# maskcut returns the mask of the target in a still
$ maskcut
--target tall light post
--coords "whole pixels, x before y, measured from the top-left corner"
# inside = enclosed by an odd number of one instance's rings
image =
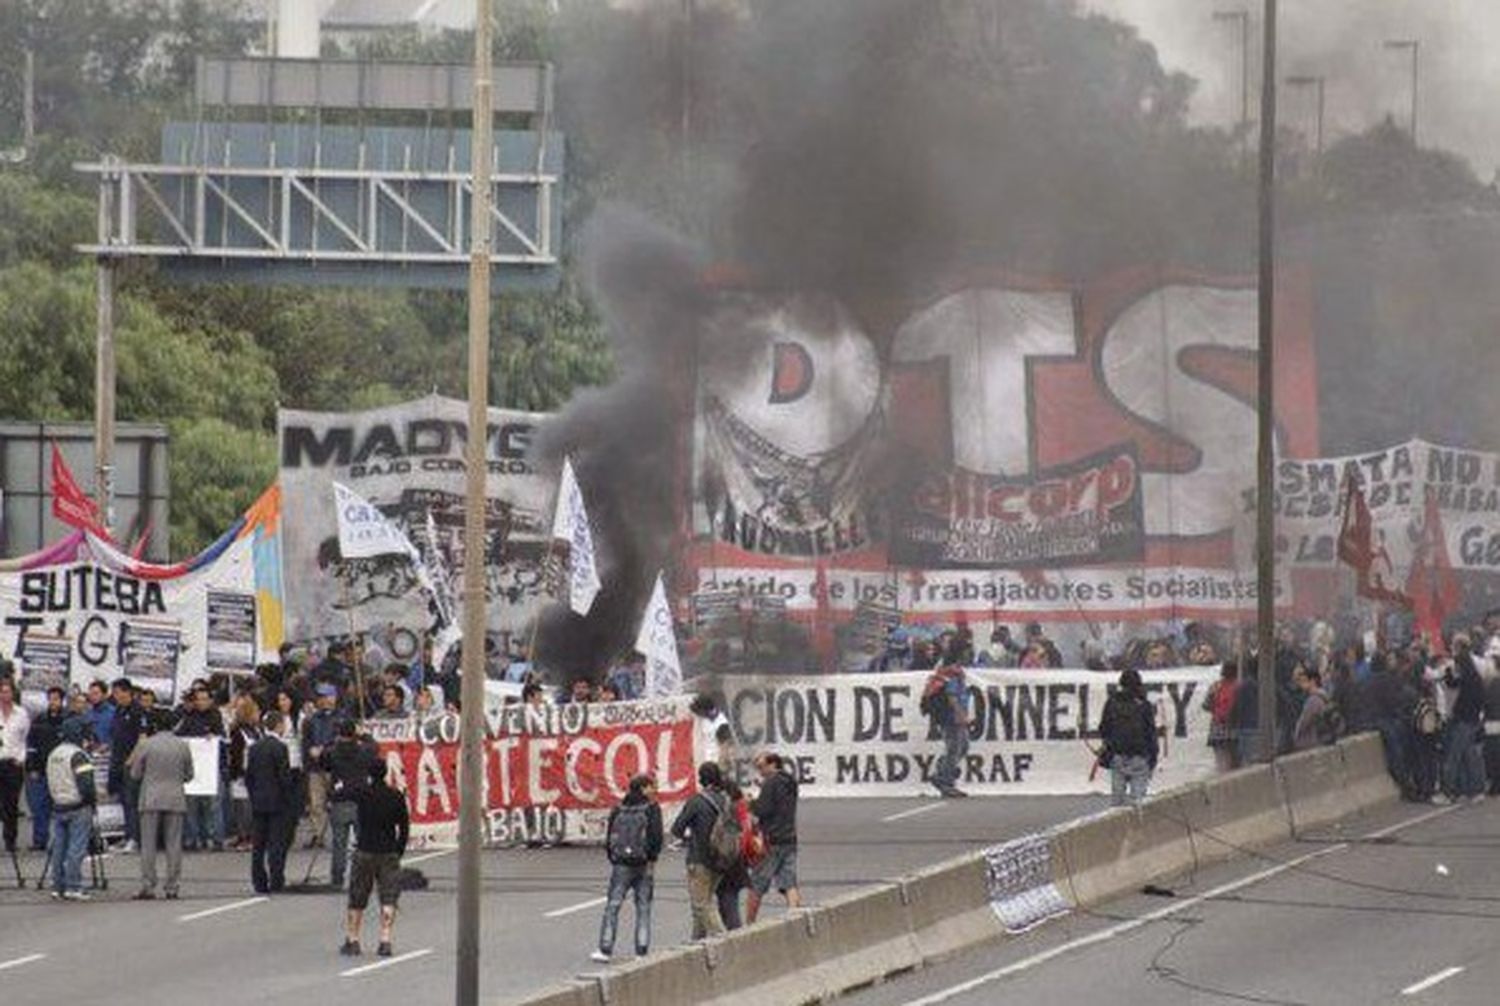
[[[1271,488],[1274,483],[1274,314],[1275,249],[1274,238],[1275,208],[1276,66],[1277,0],[1264,0],[1263,70],[1261,96],[1261,125],[1259,141],[1259,170],[1257,422],[1257,478],[1256,549],[1257,573],[1258,707],[1262,758],[1271,761],[1276,754],[1275,605],[1275,523]]]
[[[1250,17],[1247,8],[1216,10],[1212,16],[1216,22],[1237,24],[1240,38],[1241,63],[1241,104],[1240,127],[1243,143],[1247,144],[1250,128],[1250,41]]]
[[[481,850],[483,839],[483,717],[486,628],[486,583],[487,445],[491,274],[491,194],[493,163],[493,68],[490,0],[476,0],[471,143],[471,210],[468,306],[468,433],[465,451],[466,480],[464,542],[460,751],[460,792],[455,1003],[459,1006],[479,1006],[479,978]]]
[[[1413,39],[1385,40],[1383,47],[1390,51],[1409,51],[1411,76],[1410,91],[1410,134],[1414,147],[1418,141],[1418,114],[1420,41]]]
[[[1316,95],[1316,110],[1315,149],[1320,161],[1324,150],[1325,88],[1326,78],[1320,75],[1292,75],[1285,78],[1285,82],[1288,86],[1301,88],[1314,87]]]

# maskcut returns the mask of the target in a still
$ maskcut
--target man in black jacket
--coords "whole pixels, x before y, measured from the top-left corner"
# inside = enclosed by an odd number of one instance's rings
[[[699,792],[690,798],[672,825],[671,832],[675,838],[686,842],[686,865],[692,926],[692,939],[699,940],[712,935],[721,935],[726,931],[718,909],[716,893],[721,877],[712,864],[710,834],[718,815],[729,811],[727,800],[722,791],[722,771],[715,762],[706,762],[698,768]]]
[[[763,752],[754,763],[762,781],[760,791],[750,808],[765,839],[766,853],[751,873],[751,889],[747,903],[747,924],[756,922],[762,901],[773,885],[785,896],[789,908],[798,908],[802,904],[797,879],[797,823],[798,784],[794,776],[787,772],[782,758],[774,752]]]
[[[68,714],[65,706],[66,694],[63,688],[54,686],[47,689],[46,710],[31,721],[26,740],[25,769],[25,793],[32,820],[32,850],[39,851],[46,849],[50,827],[51,802],[46,779],[46,762],[52,751],[61,741],[59,729]]]
[[[317,765],[329,779],[328,816],[330,827],[331,870],[330,883],[336,887],[342,887],[345,878],[350,833],[356,826],[358,817],[357,802],[360,795],[368,786],[371,765],[379,760],[378,752],[374,745],[358,735],[358,727],[354,720],[340,719],[336,725],[337,736],[333,743],[322,751]]]
[[[1128,669],[1121,673],[1117,688],[1106,701],[1099,728],[1103,749],[1099,762],[1110,770],[1114,805],[1138,804],[1144,800],[1158,759],[1158,742],[1154,709],[1147,698],[1139,671]]]
[[[140,786],[125,770],[125,763],[141,737],[146,717],[142,708],[136,700],[136,690],[128,678],[121,677],[111,683],[111,695],[115,710],[111,739],[107,791],[118,798],[122,806],[125,821],[126,851],[136,851],[139,841],[139,820],[137,810]]]
[[[278,735],[283,715],[274,710],[265,716],[265,732],[249,747],[245,777],[253,817],[252,882],[256,892],[262,894],[278,892],[283,889],[288,836],[285,821],[286,815],[295,811],[295,805],[288,749]]]
[[[1466,635],[1458,634],[1453,639],[1454,659],[1442,678],[1448,687],[1458,689],[1444,739],[1444,761],[1442,782],[1445,793],[1453,800],[1466,797],[1473,801],[1481,800],[1487,788],[1482,754],[1479,745],[1483,737],[1485,706],[1484,686],[1472,654],[1470,641]]]
[[[358,822],[357,843],[349,886],[346,940],[340,952],[347,956],[358,956],[364,915],[372,890],[378,888],[380,908],[378,956],[391,957],[393,929],[400,893],[400,861],[409,840],[409,814],[405,796],[385,784],[385,762],[377,758],[367,763],[367,784],[356,796]]]
[[[654,867],[664,845],[664,828],[661,810],[655,799],[657,788],[653,777],[642,774],[632,779],[622,803],[611,811],[606,828],[606,852],[612,867],[606,904],[600,930],[598,950],[590,956],[597,962],[608,963],[612,956],[620,910],[626,895],[633,892],[636,918],[635,949],[638,958],[649,953],[652,905],[654,894]]]

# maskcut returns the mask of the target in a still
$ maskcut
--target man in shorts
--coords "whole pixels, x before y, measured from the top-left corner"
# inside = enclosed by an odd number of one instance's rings
[[[365,911],[373,889],[378,890],[380,909],[378,956],[392,956],[392,934],[400,892],[400,862],[409,838],[410,824],[405,796],[385,784],[385,761],[376,759],[369,764],[369,786],[357,796],[357,839],[349,886],[346,939],[339,952],[346,956],[358,956],[362,952],[360,942]]]
[[[761,778],[760,792],[749,808],[765,838],[766,852],[751,872],[751,890],[748,898],[746,924],[755,923],[763,899],[773,886],[785,896],[789,908],[798,908],[802,904],[797,877],[797,823],[798,782],[787,770],[783,760],[777,753],[765,752],[756,757],[755,766]]]

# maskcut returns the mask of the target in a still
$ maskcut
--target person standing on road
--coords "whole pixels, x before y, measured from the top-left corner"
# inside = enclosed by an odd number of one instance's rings
[[[220,751],[224,737],[224,724],[221,712],[214,704],[212,695],[206,684],[199,684],[191,691],[186,709],[176,728],[176,735],[184,739],[198,739],[212,744],[211,765],[217,769],[221,763]],[[205,795],[187,796],[187,815],[185,825],[185,848],[194,851],[212,849],[222,851],[224,847],[224,836],[220,801],[216,791]]]
[[[343,720],[337,711],[338,686],[331,682],[317,684],[314,711],[305,718],[302,731],[303,759],[307,775],[308,811],[311,834],[306,844],[309,849],[323,845],[329,821],[328,812],[330,777],[324,765],[323,756],[336,739],[338,724]]]
[[[751,886],[750,864],[758,859],[757,834],[753,827],[749,803],[741,789],[733,780],[726,779],[723,784],[724,793],[731,813],[738,825],[741,835],[739,859],[721,873],[716,892],[716,900],[720,917],[727,932],[742,928],[745,923],[740,907],[740,893]]]
[[[5,852],[13,855],[16,851],[19,826],[19,802],[24,783],[28,733],[30,729],[30,719],[28,713],[18,701],[15,681],[9,677],[0,677],[0,823],[3,827],[3,839]]]
[[[1154,709],[1146,696],[1140,673],[1132,668],[1121,672],[1117,688],[1106,701],[1099,728],[1102,745],[1100,763],[1110,770],[1113,805],[1138,804],[1145,799],[1158,757],[1158,741]]]
[[[250,746],[246,759],[245,779],[252,818],[252,884],[257,894],[280,892],[284,887],[288,836],[285,821],[287,815],[294,812],[294,788],[287,747],[280,736],[283,723],[282,713],[273,710],[265,716],[265,730]]]
[[[345,879],[351,830],[356,828],[358,817],[357,799],[367,787],[371,764],[378,761],[378,753],[374,745],[359,737],[357,724],[353,720],[345,719],[338,722],[336,740],[322,752],[320,766],[329,781],[327,811],[331,833],[329,844],[331,851],[330,885],[342,888]]]
[[[88,901],[90,896],[82,888],[82,863],[90,845],[97,794],[93,761],[81,747],[87,728],[83,719],[74,717],[65,721],[60,728],[61,741],[49,756],[46,769],[49,792],[53,805],[50,859],[53,870],[53,897],[76,901]]]
[[[51,802],[47,787],[45,770],[47,758],[60,741],[59,728],[68,715],[65,706],[66,694],[63,688],[54,685],[47,690],[47,706],[45,712],[33,719],[26,740],[27,746],[25,767],[27,805],[32,818],[31,849],[40,852],[46,848],[50,827]]]
[[[773,885],[786,899],[788,908],[795,909],[802,905],[797,875],[797,827],[798,781],[788,772],[781,756],[773,752],[764,752],[756,759],[755,766],[762,780],[760,791],[750,808],[765,839],[765,854],[751,874],[751,891],[748,899],[747,922],[752,924],[757,920],[762,902]]]
[[[929,780],[944,798],[960,798],[968,795],[956,786],[961,777],[969,746],[969,694],[962,653],[953,645],[946,654],[943,662],[928,677],[921,700],[921,708],[943,740],[943,753],[937,760]]]
[[[1481,745],[1484,734],[1485,701],[1484,686],[1473,657],[1469,637],[1459,633],[1454,639],[1454,659],[1444,676],[1444,684],[1453,689],[1455,693],[1444,739],[1444,757],[1442,783],[1445,794],[1451,799],[1467,798],[1472,801],[1482,800],[1487,788]]]
[[[134,852],[139,848],[138,785],[125,771],[125,763],[140,739],[146,716],[136,697],[136,689],[128,678],[120,677],[111,683],[111,700],[115,709],[112,724],[107,791],[118,798],[123,809],[126,840],[123,851]]]
[[[163,837],[168,871],[163,893],[169,901],[178,898],[183,852],[183,834],[187,808],[185,784],[194,778],[192,752],[185,740],[164,729],[160,720],[154,717],[146,719],[142,738],[125,766],[130,777],[138,783],[141,837],[140,858],[141,887],[135,900],[154,900],[158,879],[156,869],[158,836]]]
[[[698,769],[699,792],[690,798],[679,813],[671,829],[673,837],[686,843],[686,869],[691,918],[691,939],[700,940],[708,936],[721,935],[725,930],[715,897],[722,872],[716,870],[711,835],[718,817],[730,810],[723,789],[722,771],[716,762],[704,762]]]
[[[627,894],[633,894],[635,910],[635,954],[643,958],[649,951],[651,931],[651,912],[654,895],[654,868],[664,845],[664,826],[660,807],[656,802],[657,785],[651,776],[642,774],[631,779],[627,792],[621,803],[611,811],[607,824],[605,846],[611,869],[606,905],[601,922],[598,947],[590,959],[605,964],[612,959],[619,914]]]
[[[410,822],[405,796],[385,783],[386,762],[377,758],[368,763],[366,785],[359,794],[356,802],[358,817],[357,846],[353,861],[349,888],[346,939],[340,951],[345,956],[360,956],[363,918],[373,888],[378,888],[380,911],[378,956],[392,957],[393,930],[400,894],[400,862],[409,840]]]

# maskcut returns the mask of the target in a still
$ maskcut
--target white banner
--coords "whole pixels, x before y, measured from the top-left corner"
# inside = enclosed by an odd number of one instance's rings
[[[219,782],[220,750],[224,739],[217,737],[194,737],[185,739],[192,757],[193,778],[185,784],[185,795],[192,796],[211,797],[219,795]]]
[[[82,688],[95,679],[109,680],[135,670],[163,701],[172,701],[192,679],[217,671],[243,671],[241,658],[220,666],[213,661],[222,648],[210,649],[210,599],[227,593],[255,599],[254,540],[248,536],[230,544],[221,555],[197,571],[165,580],[145,579],[91,558],[87,545],[81,547],[76,562],[0,574],[0,648],[13,655],[24,670],[27,663],[25,640],[29,633],[43,637],[49,667],[57,664],[52,651],[64,644],[72,650],[68,670],[71,683]],[[256,633],[244,645],[253,663],[266,658]]]
[[[740,755],[736,773],[748,780],[755,752],[776,750],[796,768],[804,797],[901,797],[934,793],[927,780],[944,746],[918,707],[927,672],[899,673],[806,677],[725,677],[718,680]],[[1109,791],[1109,773],[1101,769],[1091,781],[1100,716],[1117,676],[1100,672],[972,669],[967,672],[971,703],[971,745],[959,785],[968,792],[987,795],[1077,794]],[[1166,730],[1153,788],[1161,789],[1203,778],[1215,769],[1208,743],[1209,714],[1202,707],[1208,689],[1219,673],[1216,666],[1143,672],[1147,691]]]
[[[403,555],[341,561],[335,548],[338,538],[335,515],[328,504],[335,479],[380,509],[409,539],[426,538],[429,512],[438,538],[436,559],[427,568],[446,570],[452,582],[436,586],[438,596],[452,596],[461,610],[465,472],[464,453],[468,435],[465,402],[433,395],[416,401],[356,413],[325,413],[284,410],[279,414],[280,472],[285,521],[283,549],[287,603],[286,637],[297,642],[348,634],[351,617],[356,631],[382,630],[393,622],[397,629],[392,658],[411,659],[421,644],[416,634],[436,624],[435,605],[421,585],[418,568]],[[545,415],[492,408],[486,438],[487,478],[487,591],[492,600],[489,631],[502,637],[523,631],[546,602],[545,556],[554,486],[526,461],[532,437]]]

